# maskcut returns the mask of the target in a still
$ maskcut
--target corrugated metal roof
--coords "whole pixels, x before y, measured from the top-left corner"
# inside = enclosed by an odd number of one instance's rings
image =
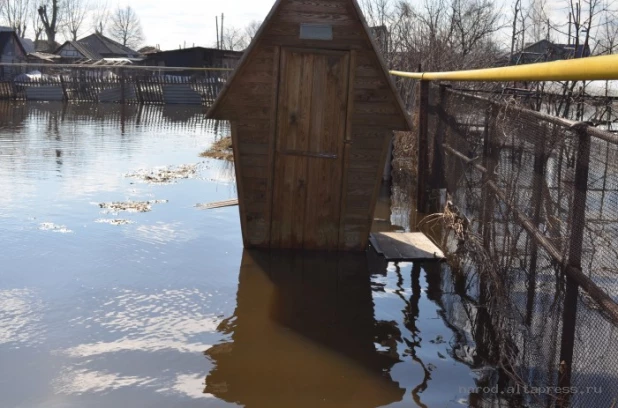
[[[72,46],[76,50],[85,58],[89,59],[93,59],[97,60],[102,58],[102,56],[93,51],[87,47],[83,45],[77,41],[67,41],[59,47],[53,54],[59,54],[62,49],[68,45]]]
[[[138,57],[139,53],[119,43],[100,34],[96,33],[78,40],[78,42],[83,46],[88,48],[90,51],[100,55],[103,57],[114,55],[119,56]]]

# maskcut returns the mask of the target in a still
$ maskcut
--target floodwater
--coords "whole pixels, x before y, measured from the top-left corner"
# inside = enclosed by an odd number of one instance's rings
[[[226,162],[199,158],[199,153],[228,131],[226,124],[205,120],[199,107],[121,107],[110,105],[65,106],[51,103],[5,104],[0,105],[0,408],[140,407],[378,407],[452,407],[469,405],[473,397],[468,392],[480,374],[473,367],[474,347],[464,331],[445,321],[445,302],[452,305],[457,294],[445,290],[450,275],[444,264],[389,264],[372,254],[326,255],[284,252],[262,253],[243,250],[237,207],[201,210],[195,204],[236,198],[233,168]],[[125,175],[164,166],[196,165],[194,174],[166,183],[150,183]],[[152,202],[147,212],[111,211],[98,204],[122,201]],[[378,207],[376,227],[391,228],[387,194]]]

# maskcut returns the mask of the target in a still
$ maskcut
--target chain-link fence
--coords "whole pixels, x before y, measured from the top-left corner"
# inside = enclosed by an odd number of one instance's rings
[[[618,407],[618,252],[615,245],[618,235],[618,136],[592,127],[521,108],[518,104],[501,102],[442,87],[429,87],[423,83],[417,93],[415,108],[415,132],[396,139],[396,155],[418,140],[418,205],[421,213],[441,212],[440,221],[446,228],[442,244],[449,254],[449,264],[460,279],[475,313],[469,314],[470,332],[476,345],[474,364],[480,367],[495,366],[497,371],[485,371],[479,375],[478,384],[492,391],[479,396],[484,401],[515,401],[524,406]],[[445,189],[448,199],[446,205],[439,199]]]

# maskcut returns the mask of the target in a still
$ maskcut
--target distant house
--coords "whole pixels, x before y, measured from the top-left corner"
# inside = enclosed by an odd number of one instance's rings
[[[74,62],[80,60],[98,60],[114,58],[123,58],[131,60],[138,61],[142,59],[141,54],[115,41],[100,34],[96,33],[75,41],[67,41],[56,49],[54,53],[62,57],[65,62]]]
[[[20,40],[15,31],[3,28],[0,32],[0,62],[5,63],[16,63],[25,62],[27,54]],[[12,77],[14,75],[20,72],[19,67],[4,66],[0,66],[0,78]]]
[[[82,45],[77,41],[67,41],[59,47],[54,53],[60,57],[67,62],[72,62],[78,60],[98,60],[102,59],[102,56]]]
[[[61,44],[55,42],[51,45],[47,40],[43,40],[42,39],[38,40],[35,40],[34,43],[35,48],[35,52],[49,53],[53,53]]]
[[[563,44],[555,44],[547,40],[542,40],[532,44],[528,44],[522,49],[513,54],[512,60],[508,54],[501,58],[497,65],[516,65],[560,60],[576,58],[581,58],[590,56],[590,50],[589,46],[579,45],[576,50],[575,45]]]
[[[22,46],[26,52],[26,54],[28,54],[36,52],[34,41],[31,40],[26,38],[19,38],[20,42],[21,42]]]
[[[35,64],[51,64],[59,62],[61,58],[60,56],[53,54],[41,52],[32,52],[27,54],[27,62]]]
[[[151,54],[153,53],[160,52],[160,50],[158,47],[152,46],[144,46],[138,50],[139,53],[143,55]]]
[[[146,58],[142,62],[143,65],[154,66],[177,67],[212,67],[235,68],[243,53],[244,52],[198,47],[156,52],[147,54]]]

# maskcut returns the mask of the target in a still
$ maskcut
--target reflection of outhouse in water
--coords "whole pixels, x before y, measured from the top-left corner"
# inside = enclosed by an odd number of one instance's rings
[[[371,38],[362,14],[355,0],[304,1],[298,0],[278,0],[263,24],[227,85],[208,112],[209,117],[231,121],[243,238],[246,247],[363,250],[366,246],[392,130],[410,130],[410,120]]]
[[[223,400],[250,408],[257,407],[353,407],[357,408],[382,406],[402,400],[405,390],[390,375],[393,366],[400,361],[396,345],[378,352],[375,345],[382,339],[397,337],[397,328],[389,327],[388,322],[377,322],[374,317],[373,303],[367,257],[359,253],[315,255],[293,251],[253,252],[245,251],[242,258],[236,308],[233,316],[224,320],[217,329],[228,336],[228,341],[213,346],[205,352],[214,365],[206,379],[205,391]]]

